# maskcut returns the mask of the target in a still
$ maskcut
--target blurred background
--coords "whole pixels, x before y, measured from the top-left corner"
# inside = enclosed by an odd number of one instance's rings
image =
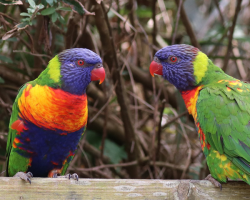
[[[250,0],[244,0],[133,0],[62,0],[38,0],[14,1],[0,0],[0,172],[5,169],[5,152],[9,121],[13,103],[20,87],[25,83],[36,78],[46,67],[49,60],[54,56],[65,49],[77,47],[90,49],[100,55],[103,60],[107,76],[104,83],[100,85],[96,82],[91,83],[87,90],[89,109],[88,127],[83,139],[79,145],[78,152],[67,171],[76,172],[80,177],[99,178],[181,179],[204,179],[209,173],[192,117],[188,114],[181,96],[173,86],[157,75],[153,79],[149,73],[149,66],[156,51],[168,45],[181,43],[190,44],[199,48],[218,66],[231,76],[249,82],[250,50]]]

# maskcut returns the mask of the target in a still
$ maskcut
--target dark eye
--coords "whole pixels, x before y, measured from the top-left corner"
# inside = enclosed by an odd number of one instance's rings
[[[171,56],[169,59],[170,62],[173,63],[177,62],[178,58],[175,56]]]
[[[84,61],[83,60],[79,60],[78,59],[77,64],[80,66],[84,65]]]

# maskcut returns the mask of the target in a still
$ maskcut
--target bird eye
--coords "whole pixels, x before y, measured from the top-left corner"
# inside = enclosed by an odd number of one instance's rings
[[[79,60],[78,59],[77,64],[80,66],[84,65],[84,61],[83,60]]]
[[[154,61],[156,62],[159,62],[160,64],[160,60],[156,57],[154,57]]]
[[[178,58],[175,56],[171,56],[169,59],[170,62],[173,63],[177,62]]]

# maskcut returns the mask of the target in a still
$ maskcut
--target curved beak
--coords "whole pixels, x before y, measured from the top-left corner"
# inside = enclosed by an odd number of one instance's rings
[[[150,73],[154,78],[154,74],[163,75],[163,71],[162,73],[163,68],[161,64],[157,62],[153,61],[152,61],[150,65]]]
[[[91,81],[96,81],[100,80],[99,84],[100,84],[104,81],[105,77],[105,71],[102,64],[98,63],[100,64],[97,64],[93,70],[91,72]]]

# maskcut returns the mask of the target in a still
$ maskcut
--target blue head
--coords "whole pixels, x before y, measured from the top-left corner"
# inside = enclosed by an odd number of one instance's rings
[[[61,64],[61,73],[62,89],[73,94],[81,95],[81,94],[85,93],[87,85],[93,80],[99,80],[103,81],[105,77],[105,72],[102,65],[102,61],[100,57],[95,53],[90,50],[81,48],[75,48],[66,50],[59,54],[58,57]]]
[[[39,76],[44,77],[43,74],[45,73],[49,75],[49,79],[46,81],[53,81],[52,85],[54,84],[59,87],[63,90],[70,93],[78,95],[82,95],[86,92],[86,88],[91,81],[100,80],[100,83],[104,81],[105,77],[105,71],[103,67],[101,58],[95,53],[87,49],[81,48],[72,48],[74,49],[69,49],[62,52],[56,56],[50,61],[48,66],[44,73]]]
[[[171,83],[178,89],[181,91],[189,90],[195,87],[200,83],[201,79],[204,75],[207,68],[207,64],[208,60],[206,55],[201,52],[196,48],[192,46],[184,44],[178,45],[173,45],[163,48],[156,52],[154,59],[150,66],[150,71],[152,75],[157,74],[162,75],[164,79],[168,80]],[[201,62],[205,62],[204,65],[200,66]]]

